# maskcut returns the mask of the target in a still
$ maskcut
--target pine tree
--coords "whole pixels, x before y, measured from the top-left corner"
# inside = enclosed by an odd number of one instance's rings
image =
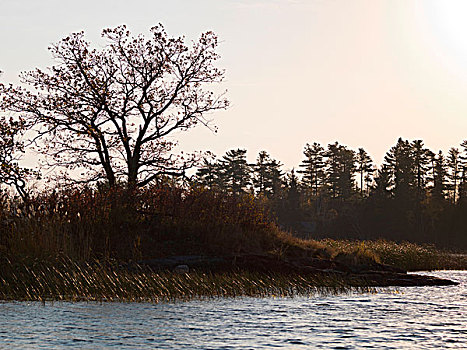
[[[371,195],[379,199],[387,199],[391,198],[392,194],[391,187],[392,186],[391,179],[391,170],[388,164],[383,164],[381,168],[377,172],[375,179],[375,186],[372,191]]]
[[[282,165],[279,161],[273,159],[271,162],[270,167],[269,175],[271,180],[272,187],[271,192],[271,196],[274,197],[278,197],[282,191],[284,181],[283,180],[284,174],[281,169]]]
[[[369,171],[367,173],[365,177],[365,184],[366,196],[369,196],[373,185],[374,183],[374,174],[377,174],[377,169],[376,165],[373,165]]]
[[[432,152],[425,148],[422,140],[414,140],[411,144],[411,157],[413,161],[414,185],[416,189],[416,199],[418,203],[423,200],[426,190],[427,177],[427,173],[430,161],[430,153]]]
[[[268,179],[267,180],[268,163],[271,161],[269,156],[266,151],[261,151],[258,156],[256,162],[252,167],[253,171],[252,182],[256,193],[263,195],[266,195],[266,190],[269,186]]]
[[[328,189],[332,198],[339,198],[345,200],[350,197],[354,188],[354,182],[353,178],[355,174],[355,152],[335,142],[334,144],[329,144],[325,155],[327,159],[326,163],[327,183]]]
[[[446,164],[444,156],[442,151],[439,151],[438,155],[435,157],[434,164],[434,176],[433,181],[432,196],[434,200],[439,201],[445,200],[446,182]]]
[[[362,199],[365,195],[364,185],[366,185],[368,194],[368,185],[371,181],[371,176],[373,172],[373,163],[371,158],[363,148],[359,148],[356,154],[356,171],[360,176],[360,192]]]
[[[414,185],[415,181],[414,170],[414,163],[412,157],[411,146],[408,141],[405,141],[399,138],[395,146],[392,147],[386,154],[384,159],[390,173],[391,188],[395,199],[400,200],[403,202],[407,202],[414,197]]]
[[[209,160],[204,158],[201,166],[198,170],[196,174],[196,179],[198,183],[210,189],[218,188],[217,189],[222,188],[220,181],[220,171],[218,162]]]
[[[462,173],[461,168],[460,159],[459,155],[460,155],[458,148],[451,147],[449,151],[447,162],[448,169],[449,188],[451,195],[450,195],[452,203],[456,204],[458,196],[458,191],[459,181]]]
[[[226,188],[234,193],[238,194],[246,192],[247,188],[250,184],[250,167],[246,159],[246,149],[237,149],[235,150],[231,150],[226,152],[222,159],[220,163],[220,170],[221,178],[224,183]]]
[[[465,140],[461,143],[462,151],[459,157],[460,161],[461,175],[459,187],[458,191],[459,193],[459,202],[463,203],[467,201],[467,140]]]
[[[299,208],[300,204],[300,199],[299,180],[297,176],[295,175],[295,171],[293,168],[290,173],[287,174],[287,178],[286,182],[287,188],[287,200],[288,204],[291,209],[296,210]]]
[[[256,162],[252,167],[253,171],[252,182],[256,193],[269,197],[276,195],[280,191],[281,185],[281,181],[282,173],[280,169],[282,165],[277,161],[271,158],[269,154],[265,151],[261,151],[258,156]]]
[[[303,152],[306,158],[299,166],[304,169],[296,172],[303,174],[302,180],[304,185],[311,190],[311,197],[318,197],[319,190],[323,183],[325,179],[324,167],[325,165],[323,159],[324,152],[324,148],[318,143],[315,142],[311,145],[307,143]]]

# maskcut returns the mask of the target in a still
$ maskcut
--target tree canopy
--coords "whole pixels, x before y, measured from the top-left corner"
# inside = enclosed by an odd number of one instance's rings
[[[207,113],[228,107],[228,101],[220,94],[214,93],[205,86],[222,81],[225,72],[214,65],[219,56],[216,52],[218,44],[217,36],[211,32],[203,33],[198,40],[188,47],[183,37],[173,38],[168,36],[161,24],[153,27],[148,38],[142,35],[134,36],[123,26],[103,30],[102,37],[107,41],[103,47],[93,48],[84,37],[84,32],[74,33],[48,48],[57,63],[45,70],[38,69],[21,74],[21,83],[27,87],[0,85],[0,110],[18,113],[35,127],[39,148],[46,154],[49,165],[64,167],[68,169],[84,169],[85,182],[105,178],[111,186],[122,180],[133,186],[144,186],[163,174],[181,175],[198,160],[196,155],[175,156],[173,151],[176,143],[172,136],[177,131],[185,131],[199,124],[210,125]]]
[[[20,167],[18,162],[22,153],[24,152],[24,145],[18,137],[24,132],[26,126],[24,120],[20,118],[18,119],[8,118],[4,118],[0,119],[0,184],[6,184],[14,187],[22,198],[25,199],[27,195],[26,188],[26,178],[33,173],[31,170]]]

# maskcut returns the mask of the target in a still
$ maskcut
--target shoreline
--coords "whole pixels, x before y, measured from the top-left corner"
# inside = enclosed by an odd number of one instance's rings
[[[262,270],[259,256],[243,256],[243,262],[254,263],[242,266],[240,257],[236,259],[237,265],[229,269],[223,267],[216,270],[193,268],[188,272],[184,273],[134,263],[123,265],[113,261],[78,262],[62,257],[49,261],[32,260],[11,262],[4,259],[0,266],[2,271],[0,290],[0,301],[76,301],[159,302],[182,301],[204,298],[231,297],[267,297],[276,296],[289,297],[322,294],[336,294],[354,292],[370,292],[378,287],[457,285],[456,282],[433,277],[397,271],[393,268],[381,265],[379,272],[375,268],[359,271],[352,271],[343,265],[337,264],[337,268],[344,266],[347,271],[318,267],[294,265],[290,262],[276,262],[276,269]],[[272,259],[263,257],[263,263]],[[321,265],[331,263],[322,261]]]

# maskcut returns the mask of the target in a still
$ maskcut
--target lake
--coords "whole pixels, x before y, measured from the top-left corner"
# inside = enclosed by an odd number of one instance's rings
[[[160,304],[140,303],[106,303],[66,302],[48,303],[8,302],[0,303],[0,348],[55,349],[71,348],[90,349],[138,349],[142,348],[173,349],[269,349],[276,348],[299,349],[408,349],[430,349],[467,348],[467,271],[435,271],[427,274],[459,281],[459,286],[386,288],[370,294],[352,294],[287,298],[224,298]]]

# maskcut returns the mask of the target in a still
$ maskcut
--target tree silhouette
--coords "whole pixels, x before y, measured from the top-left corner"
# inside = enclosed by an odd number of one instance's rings
[[[439,202],[445,200],[446,183],[446,164],[444,156],[442,151],[439,151],[437,155],[434,160],[434,173],[433,182],[432,195],[433,199]]]
[[[367,193],[368,191],[368,184],[371,180],[371,175],[373,172],[373,163],[371,158],[363,148],[359,148],[356,154],[356,171],[360,176],[360,192],[362,199],[365,195],[365,191],[364,186],[365,183],[367,186]]]
[[[238,194],[246,192],[247,188],[250,184],[250,167],[246,159],[246,149],[237,149],[233,150],[227,151],[221,160],[220,165],[220,172],[221,178],[225,185],[227,189],[232,191],[234,193]]]
[[[281,187],[282,179],[282,173],[280,169],[281,163],[271,158],[269,154],[265,151],[261,151],[258,155],[256,162],[252,167],[253,174],[252,175],[252,182],[255,190],[257,194],[263,195],[268,197],[272,197],[276,195]]]
[[[295,171],[293,168],[290,173],[287,174],[286,184],[287,186],[287,194],[286,198],[288,203],[288,207],[295,211],[298,210],[300,203],[300,197],[299,180],[297,176],[295,175]]]
[[[211,32],[206,32],[189,48],[182,38],[170,38],[161,25],[153,27],[149,38],[131,35],[124,25],[101,32],[108,43],[100,48],[91,49],[82,32],[72,34],[49,48],[57,64],[46,70],[39,69],[21,74],[21,82],[30,88],[3,86],[0,92],[2,96],[0,109],[20,113],[28,121],[35,124],[41,149],[48,157],[50,165],[65,167],[69,169],[83,168],[87,170],[86,180],[96,180],[104,177],[112,187],[121,179],[127,182],[129,186],[143,186],[164,174],[181,175],[199,159],[196,155],[175,156],[173,150],[176,143],[171,136],[177,131],[185,131],[199,124],[208,125],[207,113],[227,107],[228,101],[204,87],[222,80],[224,72],[213,65],[217,59],[217,36]]]
[[[311,197],[317,197],[320,188],[323,184],[325,180],[325,175],[324,170],[325,164],[323,159],[324,155],[324,148],[318,143],[315,142],[311,145],[306,143],[303,153],[305,158],[299,166],[302,170],[296,171],[300,174],[302,174],[302,181],[305,187],[311,189]]]
[[[306,159],[301,162],[299,177],[294,169],[286,175],[280,195],[275,194],[272,178],[280,179],[280,163],[272,159],[266,151],[260,151],[255,164],[249,167],[245,158],[246,150],[231,150],[219,161],[203,165],[202,169],[206,169],[206,174],[221,174],[205,177],[218,179],[219,186],[240,193],[251,190],[246,174],[250,170],[253,186],[258,202],[265,206],[278,224],[300,237],[362,239],[386,239],[433,243],[452,248],[467,247],[465,234],[467,199],[464,186],[467,166],[467,141],[462,142],[462,151],[451,148],[447,160],[441,151],[435,154],[425,147],[422,140],[409,141],[399,138],[396,143],[386,154],[384,162],[376,172],[369,155],[361,148],[356,152],[336,142],[328,145],[325,152],[318,143],[306,144],[304,154]],[[457,182],[457,203],[453,201],[454,191]],[[316,176],[316,169],[321,170],[323,180]],[[232,175],[240,168],[242,176]],[[359,187],[353,180],[358,175]],[[324,168],[316,167],[319,163],[324,164]],[[276,176],[271,175],[276,170]]]
[[[326,160],[327,186],[332,198],[339,198],[345,200],[350,198],[354,188],[354,182],[353,178],[355,174],[355,152],[335,142],[334,144],[329,144],[326,153],[325,151]]]
[[[411,147],[410,143],[399,138],[395,146],[392,147],[386,154],[384,159],[391,174],[391,181],[394,198],[403,202],[407,202],[413,199],[414,185],[415,180],[414,171],[413,160],[411,156]]]
[[[30,170],[19,166],[18,162],[24,150],[24,145],[19,138],[24,132],[26,128],[25,121],[21,118],[17,119],[9,118],[0,119],[0,184],[5,184],[14,187],[23,200],[27,198],[26,183],[26,179],[31,175],[36,173]]]
[[[392,196],[391,185],[392,187],[391,178],[391,174],[392,172],[388,164],[383,164],[381,168],[377,172],[375,179],[375,186],[370,195],[377,197],[375,198],[382,200],[391,198]]]
[[[427,176],[427,172],[430,161],[430,153],[432,152],[425,148],[422,140],[415,140],[411,142],[411,158],[413,161],[414,173],[415,181],[414,185],[416,188],[416,201],[419,202],[423,199],[425,192]]]
[[[459,201],[461,204],[467,202],[467,140],[465,140],[461,143],[462,151],[459,157],[460,161],[461,171],[461,175],[459,189]]]
[[[451,195],[451,201],[456,205],[458,194],[458,188],[459,180],[461,173],[461,168],[459,155],[460,155],[458,148],[451,147],[448,154],[447,165],[449,170],[448,172],[449,184]]]
[[[222,183],[220,178],[220,174],[219,163],[215,161],[212,161],[204,157],[197,171],[196,175],[196,179],[198,183],[210,189],[222,189]]]

